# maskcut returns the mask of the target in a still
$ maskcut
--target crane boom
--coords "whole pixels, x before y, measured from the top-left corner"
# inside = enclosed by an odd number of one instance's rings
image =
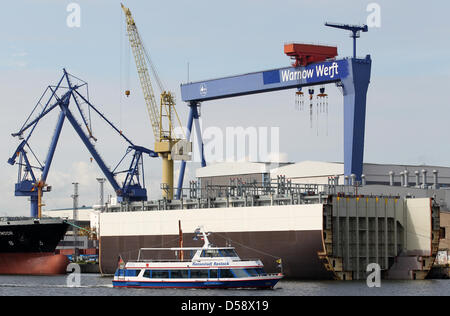
[[[151,82],[150,77],[145,58],[145,52],[143,44],[130,10],[122,4],[120,4],[125,14],[127,25],[127,31],[135,60],[141,86],[148,111],[155,139],[158,143],[160,140],[160,114],[157,102],[156,101],[154,91]]]
[[[121,4],[122,10],[124,11],[126,19],[128,36],[135,60],[138,73],[146,104],[148,109],[155,139],[155,150],[162,159],[162,180],[161,184],[163,196],[170,200],[173,198],[173,161],[180,153],[191,152],[191,145],[186,142],[178,142],[181,140],[176,137],[174,132],[175,126],[175,119],[177,119],[180,127],[182,126],[175,108],[175,97],[171,92],[166,91],[148,54],[142,41],[133,18],[130,10]],[[160,106],[157,105],[147,65],[147,61],[160,91]],[[178,149],[184,146],[182,150]]]

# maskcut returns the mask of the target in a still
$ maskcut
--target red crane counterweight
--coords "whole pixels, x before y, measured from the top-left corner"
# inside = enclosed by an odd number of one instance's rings
[[[337,51],[337,47],[331,46],[292,43],[290,44],[284,44],[284,53],[296,61],[292,65],[295,67],[306,66],[310,64],[315,62],[319,62],[334,58],[338,55]]]

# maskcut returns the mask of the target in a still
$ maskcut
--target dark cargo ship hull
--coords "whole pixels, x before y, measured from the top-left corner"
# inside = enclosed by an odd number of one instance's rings
[[[55,255],[54,251],[59,242],[64,236],[68,228],[68,222],[58,219],[44,219],[40,220],[29,218],[2,218],[0,221],[0,274],[17,274],[42,275],[63,274],[69,262],[66,256],[60,255]]]

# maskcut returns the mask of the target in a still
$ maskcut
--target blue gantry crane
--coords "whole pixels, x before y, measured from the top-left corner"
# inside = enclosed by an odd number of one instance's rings
[[[328,46],[301,44],[285,44],[285,54],[297,60],[292,66],[209,80],[182,84],[181,89],[182,100],[186,102],[190,108],[186,137],[189,142],[192,129],[194,122],[197,133],[197,141],[200,149],[201,163],[202,167],[206,166],[200,129],[198,108],[201,102],[289,89],[295,89],[300,90],[304,87],[334,83],[342,88],[344,99],[344,175],[349,176],[354,174],[357,180],[361,179],[363,164],[366,107],[367,90],[370,82],[371,66],[372,61],[369,54],[364,58],[356,58],[356,40],[359,36],[360,31],[367,32],[367,26],[359,26],[327,23],[326,26],[339,28],[351,31],[354,42],[353,57],[340,59],[335,58],[334,50]],[[177,199],[181,197],[186,162],[182,160],[178,182]]]
[[[17,148],[8,160],[9,165],[19,165],[18,176],[18,181],[15,185],[15,196],[30,196],[31,212],[31,217],[41,218],[42,194],[51,190],[46,182],[64,122],[68,120],[88,150],[115,191],[120,201],[147,201],[147,194],[144,179],[143,156],[158,157],[157,153],[144,147],[136,145],[109,121],[89,100],[88,93],[81,93],[84,91],[88,92],[88,87],[86,82],[70,74],[64,68],[63,75],[57,85],[47,87],[31,113],[19,131],[11,135],[21,140]],[[111,172],[95,148],[93,142],[97,141],[93,135],[90,117],[91,110],[97,114],[116,132],[129,144],[124,155],[116,166]],[[45,161],[41,163],[30,146],[30,139],[37,126],[47,114],[53,111],[60,110],[56,126]],[[127,156],[131,156],[131,162],[128,167],[123,170],[118,170]],[[86,133],[72,111],[78,110],[85,128]],[[117,181],[116,176],[125,172],[125,179],[121,185]],[[83,107],[87,107],[90,116],[84,115]],[[32,164],[29,154],[31,154],[33,160],[37,162],[37,166]],[[70,109],[71,100],[74,105]],[[37,113],[35,119],[30,118]],[[80,83],[73,84],[75,80]],[[40,172],[40,176],[36,173]]]

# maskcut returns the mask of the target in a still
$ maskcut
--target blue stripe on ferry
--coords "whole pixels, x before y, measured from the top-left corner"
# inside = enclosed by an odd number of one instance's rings
[[[275,286],[279,279],[267,279],[265,280],[249,280],[239,281],[241,280],[233,281],[190,281],[184,282],[174,281],[170,282],[166,281],[165,282],[157,281],[113,281],[113,287],[134,287],[157,288],[226,288],[257,287],[271,287]]]

